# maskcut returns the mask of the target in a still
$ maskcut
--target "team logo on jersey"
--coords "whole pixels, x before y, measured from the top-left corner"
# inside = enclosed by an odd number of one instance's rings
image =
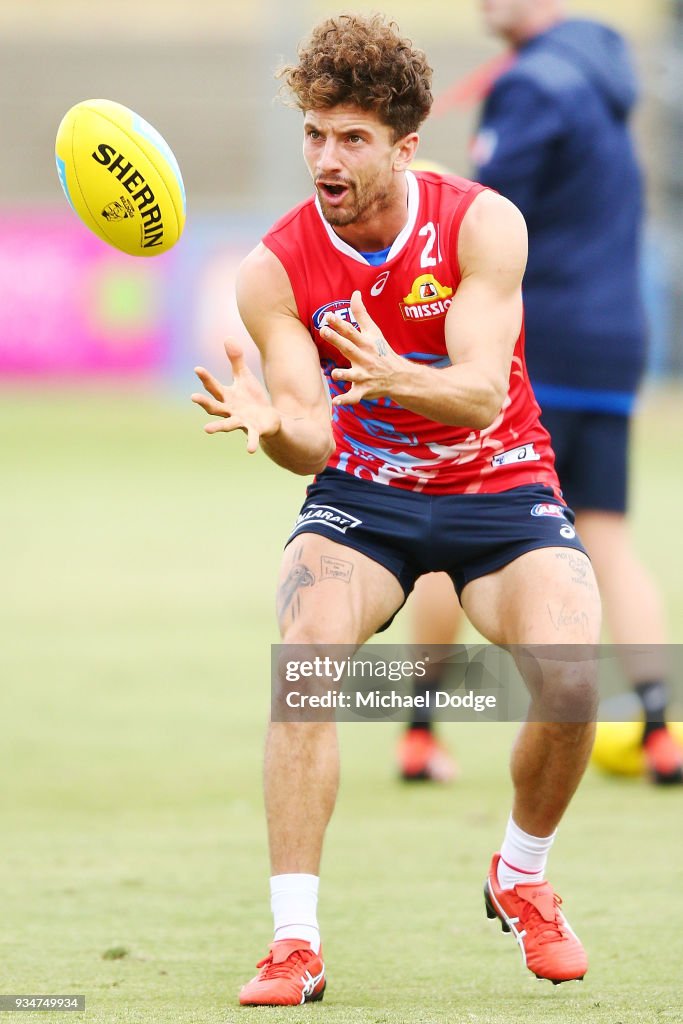
[[[414,321],[437,318],[445,316],[451,303],[453,291],[450,287],[441,285],[432,274],[423,274],[416,278],[408,295],[399,303],[404,320]]]
[[[519,462],[538,461],[542,457],[534,450],[534,444],[531,443],[498,453],[491,458],[491,466],[498,467],[511,464],[515,464]]]
[[[547,503],[537,503],[531,509],[531,516],[541,517],[544,516],[565,519],[565,511],[563,507],[555,504]]]
[[[358,325],[355,320],[351,312],[350,305],[350,299],[335,300],[320,307],[313,313],[312,322],[315,329],[318,330],[325,324],[327,315],[333,313],[350,323],[358,329]]]

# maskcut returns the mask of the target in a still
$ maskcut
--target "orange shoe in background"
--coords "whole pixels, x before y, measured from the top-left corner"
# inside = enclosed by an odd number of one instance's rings
[[[561,901],[548,882],[519,884],[508,890],[502,890],[498,884],[497,871],[500,854],[495,854],[492,860],[484,891],[487,917],[500,919],[503,931],[513,933],[520,948],[525,964],[538,978],[550,980],[555,984],[570,980],[581,980],[588,969],[587,956],[581,943],[568,924],[560,909]]]
[[[683,783],[683,751],[670,730],[665,726],[654,730],[648,734],[643,743],[643,748],[648,772],[653,782],[663,785]]]
[[[322,1000],[326,986],[324,961],[321,954],[314,953],[308,942],[296,939],[284,939],[272,943],[269,948],[269,954],[257,964],[260,972],[240,990],[239,1004],[251,1006],[266,1005],[273,1006],[296,1005]]]
[[[421,728],[409,728],[400,737],[397,750],[397,758],[401,778],[405,781],[433,781],[441,783],[453,782],[459,774],[457,764],[445,746],[441,744],[430,730]]]

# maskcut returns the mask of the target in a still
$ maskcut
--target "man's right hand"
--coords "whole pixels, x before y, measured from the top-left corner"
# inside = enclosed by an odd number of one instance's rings
[[[281,417],[270,401],[265,389],[246,364],[242,348],[230,339],[225,342],[225,350],[233,372],[233,384],[224,386],[203,367],[196,367],[195,372],[208,394],[192,393],[191,400],[202,407],[209,414],[220,418],[205,425],[204,429],[208,434],[241,430],[247,434],[247,451],[252,454],[258,449],[261,438],[270,437],[280,431]]]

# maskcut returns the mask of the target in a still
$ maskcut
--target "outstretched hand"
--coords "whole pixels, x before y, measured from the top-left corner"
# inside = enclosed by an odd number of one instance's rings
[[[264,388],[246,364],[241,346],[229,338],[225,343],[225,351],[232,368],[233,382],[230,386],[222,384],[204,367],[196,367],[195,372],[208,394],[193,393],[190,399],[211,415],[220,418],[205,425],[204,430],[210,434],[240,430],[247,434],[247,451],[252,454],[258,450],[260,439],[277,433],[280,427],[280,415],[272,405]]]
[[[325,325],[321,329],[321,336],[338,350],[352,364],[347,368],[338,368],[332,371],[332,379],[351,383],[351,388],[346,392],[333,398],[333,405],[354,405],[364,400],[389,395],[394,381],[402,369],[405,360],[392,349],[366,310],[359,291],[353,291],[350,307],[358,328],[335,314],[328,314]]]

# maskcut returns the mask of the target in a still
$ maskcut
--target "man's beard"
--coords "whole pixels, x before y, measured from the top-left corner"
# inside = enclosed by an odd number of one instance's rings
[[[368,219],[368,215],[378,213],[391,204],[386,190],[373,189],[367,186],[359,191],[357,185],[349,183],[347,196],[352,198],[351,204],[344,207],[327,206],[325,193],[317,192],[322,212],[325,219],[332,227],[342,227]]]

